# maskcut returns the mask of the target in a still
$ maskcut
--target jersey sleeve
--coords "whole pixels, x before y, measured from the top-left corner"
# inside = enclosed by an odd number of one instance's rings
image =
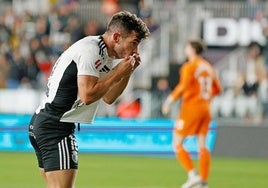
[[[219,79],[217,77],[215,71],[214,73],[214,77],[212,87],[212,97],[214,97],[214,96],[219,94],[220,92],[221,94],[222,89]]]
[[[78,73],[77,75],[87,75],[94,76],[99,78],[100,77],[100,73],[99,72],[95,66],[95,63],[100,60],[98,55],[94,55],[94,53],[85,52],[81,51],[81,52],[78,59],[77,65]]]
[[[115,59],[117,60],[113,60],[112,63],[112,70],[116,68],[118,64],[123,60],[121,59]]]
[[[176,100],[181,97],[183,93],[185,90],[185,88],[187,88],[191,81],[191,75],[190,71],[189,66],[184,65],[181,69],[181,71],[180,80],[178,84],[172,92],[171,95],[174,100]]]

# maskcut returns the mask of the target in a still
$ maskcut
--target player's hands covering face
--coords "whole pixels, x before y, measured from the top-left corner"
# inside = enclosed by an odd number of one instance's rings
[[[140,65],[140,59],[139,54],[134,54],[134,55],[124,58],[118,65],[116,69],[117,73],[121,77],[125,77],[130,76],[135,69]]]

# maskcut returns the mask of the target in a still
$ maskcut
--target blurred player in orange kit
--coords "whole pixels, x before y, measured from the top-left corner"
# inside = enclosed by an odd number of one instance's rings
[[[210,153],[206,146],[206,136],[209,129],[209,124],[211,120],[210,106],[210,102],[213,97],[221,92],[221,87],[218,79],[212,66],[205,60],[201,56],[204,50],[203,42],[199,40],[190,40],[186,46],[185,53],[188,60],[181,68],[181,74],[179,83],[165,101],[162,107],[163,114],[168,114],[171,104],[178,99],[182,98],[181,110],[175,125],[174,132],[174,145],[177,158],[181,165],[188,173],[188,180],[182,186],[182,188],[194,188],[192,187],[208,188],[207,180],[209,175],[210,161]],[[199,175],[195,168],[193,162],[190,157],[190,154],[183,148],[183,142],[186,136],[198,135],[198,144],[200,153],[199,164]]]

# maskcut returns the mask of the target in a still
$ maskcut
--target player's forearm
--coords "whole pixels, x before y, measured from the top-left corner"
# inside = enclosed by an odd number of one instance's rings
[[[221,88],[217,88],[213,90],[212,95],[213,97],[220,94],[221,92]]]
[[[174,101],[178,100],[181,96],[182,95],[183,87],[181,85],[177,85],[170,95],[171,98],[172,96],[173,101]]]
[[[106,102],[108,104],[112,104],[122,93],[125,89],[129,81],[130,77],[130,76],[122,78],[118,83],[117,83],[105,94],[103,98],[104,102]]]
[[[80,76],[80,78],[78,77],[79,96],[83,103],[88,104],[92,103],[104,97],[104,95],[114,87],[117,83],[121,81],[122,83],[119,83],[117,87],[113,90],[112,95],[114,99],[115,98],[122,93],[127,84],[128,80],[124,80],[122,81],[122,78],[127,77],[129,77],[135,68],[136,63],[134,57],[130,57],[124,58],[117,66],[114,70],[110,71],[106,76],[99,79],[95,77],[90,76],[84,77]],[[118,89],[118,91],[114,90]]]
[[[215,96],[221,93],[222,92],[222,88],[220,83],[219,80],[216,80],[214,84],[212,95]]]
[[[88,87],[84,86],[83,88],[86,88],[86,91],[79,91],[80,98],[84,104],[90,104],[102,98],[116,83],[120,81],[120,77],[115,74],[112,75],[103,80],[96,82],[93,87]]]

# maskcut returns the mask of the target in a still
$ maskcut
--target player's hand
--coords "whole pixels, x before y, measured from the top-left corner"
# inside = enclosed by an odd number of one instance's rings
[[[116,69],[116,73],[117,73],[119,77],[124,77],[130,75],[133,69],[133,67],[135,63],[135,61],[134,57],[130,56],[126,58],[125,58],[121,61],[120,62],[117,67]]]
[[[162,105],[162,111],[163,115],[165,115],[166,116],[169,112],[170,109],[170,105],[165,103]]]
[[[135,61],[135,63],[133,67],[133,71],[140,65],[141,61],[141,59],[138,53],[134,53],[132,56],[134,57]]]
[[[169,96],[163,104],[162,107],[162,112],[164,116],[165,114],[165,116],[169,113],[171,105],[174,100],[172,97],[173,96]]]
[[[126,77],[130,76],[133,72],[140,64],[140,58],[138,54],[133,54],[135,55],[132,55],[128,57],[123,59],[118,65],[116,69],[117,73],[118,75],[119,73],[119,77]]]

